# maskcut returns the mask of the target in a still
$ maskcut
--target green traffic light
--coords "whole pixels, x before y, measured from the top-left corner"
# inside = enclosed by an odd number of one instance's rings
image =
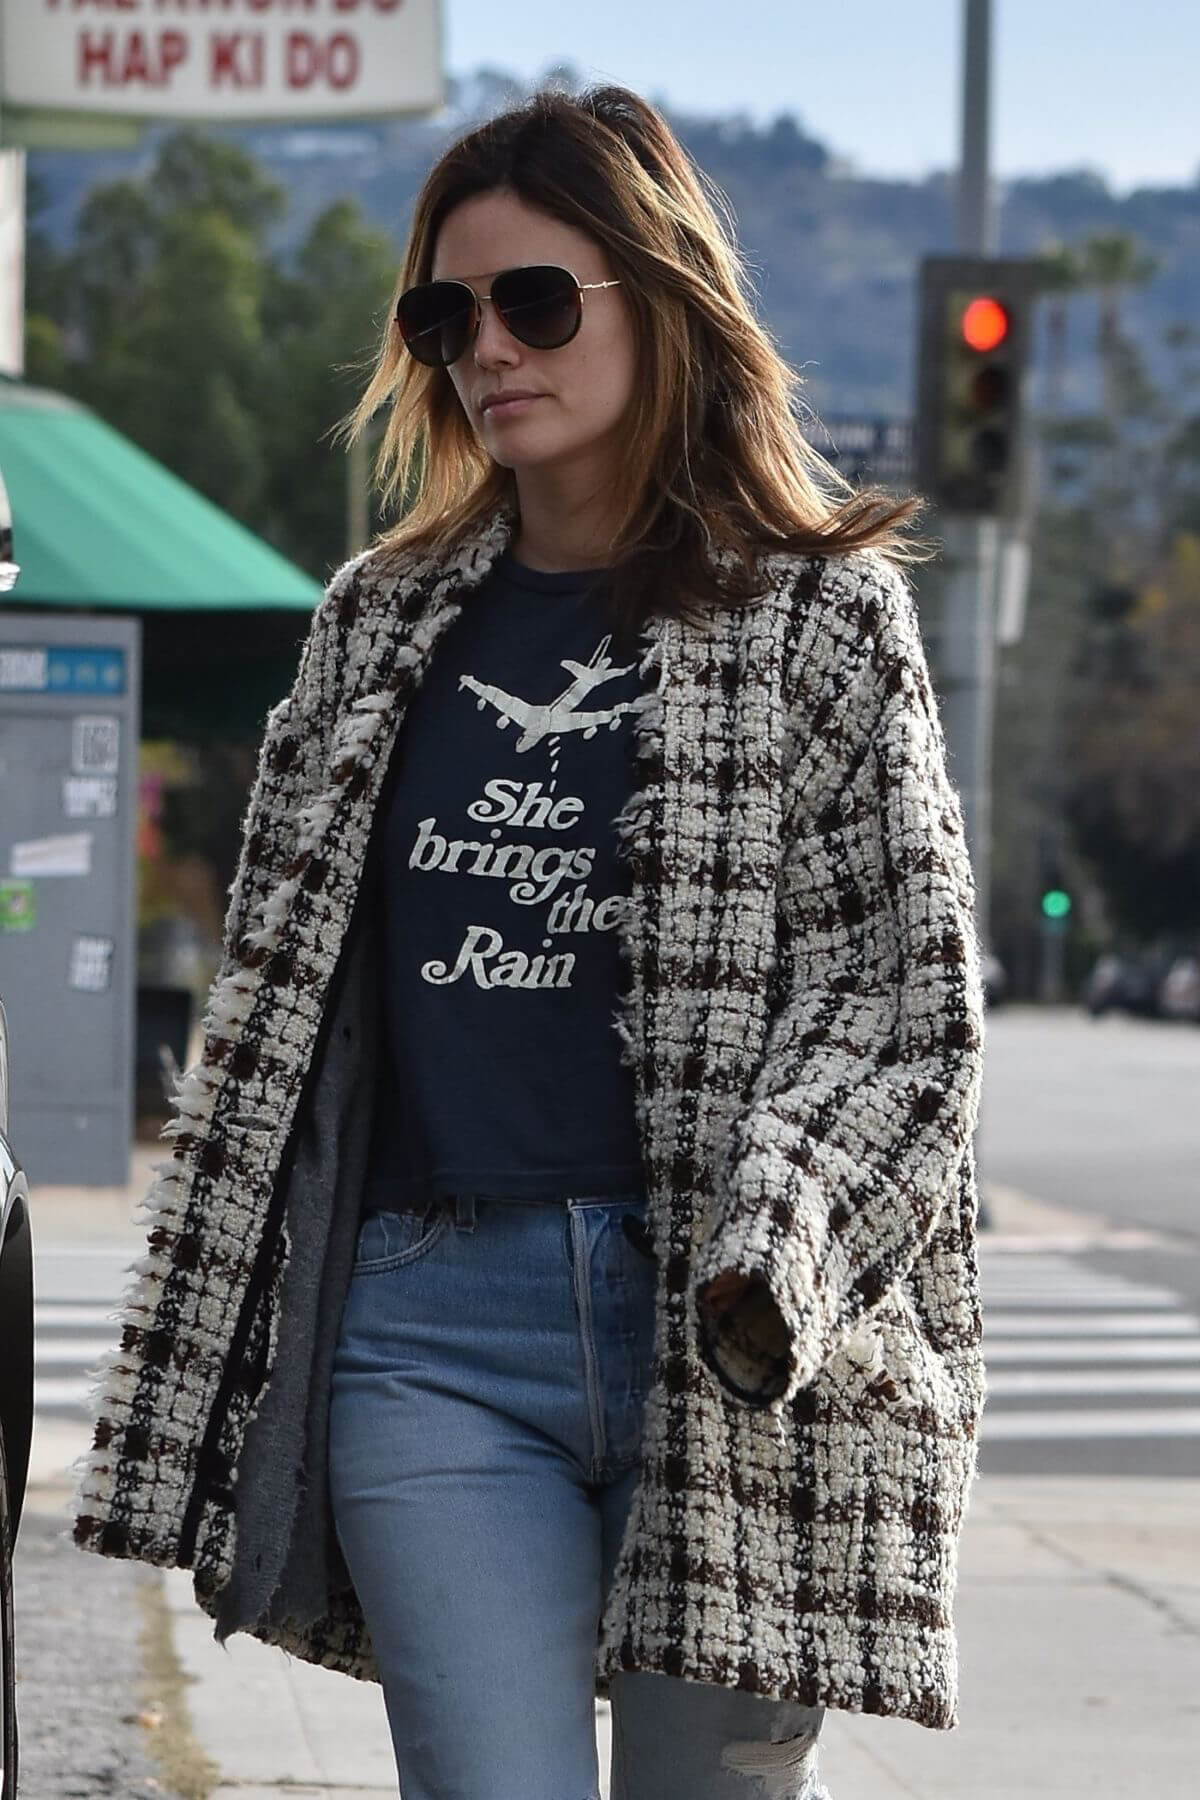
[[[1050,919],[1065,919],[1070,912],[1072,903],[1069,895],[1061,889],[1050,889],[1042,895],[1041,908],[1044,916]]]

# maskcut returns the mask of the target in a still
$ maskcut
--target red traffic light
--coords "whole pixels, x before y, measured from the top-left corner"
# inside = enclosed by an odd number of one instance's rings
[[[989,296],[981,296],[971,299],[961,317],[961,333],[966,344],[976,351],[985,352],[996,349],[1010,333],[1010,319],[1008,310],[997,300]]]
[[[916,482],[933,503],[950,514],[1017,518],[1025,505],[1026,435],[1026,396],[1033,304],[1038,289],[1034,264],[1027,258],[936,255],[920,259],[920,328],[916,403]]]

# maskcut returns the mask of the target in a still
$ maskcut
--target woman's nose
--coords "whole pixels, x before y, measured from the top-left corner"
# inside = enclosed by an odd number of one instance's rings
[[[478,366],[485,368],[499,364],[509,366],[520,360],[520,346],[502,322],[496,309],[489,301],[483,301],[480,308],[481,320],[474,348],[475,359]]]

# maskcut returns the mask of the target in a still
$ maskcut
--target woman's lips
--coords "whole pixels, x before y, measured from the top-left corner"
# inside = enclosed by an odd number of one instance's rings
[[[492,401],[484,410],[485,418],[506,418],[515,416],[532,406],[543,395],[533,395],[504,400]]]

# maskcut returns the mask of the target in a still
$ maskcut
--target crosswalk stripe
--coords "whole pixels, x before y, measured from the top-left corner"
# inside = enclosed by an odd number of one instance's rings
[[[1148,1372],[1140,1369],[1066,1370],[1043,1371],[1026,1369],[987,1372],[988,1396],[1054,1394],[1135,1393],[1141,1395],[1177,1393],[1200,1393],[1200,1365],[1193,1369],[1160,1369]]]
[[[92,1391],[93,1384],[86,1379],[62,1377],[39,1378],[35,1369],[34,1388],[35,1412],[47,1412],[71,1409],[83,1409]]]
[[[1081,1265],[1064,1265],[1018,1266],[1010,1260],[1001,1263],[982,1261],[979,1265],[984,1278],[993,1282],[1007,1282],[1040,1285],[1059,1283],[1075,1286],[1105,1285],[1117,1287],[1131,1284],[1131,1278],[1111,1270],[1097,1270]]]
[[[1057,1327],[1079,1336],[1166,1335],[1195,1335],[1200,1327],[1200,1322],[1192,1315],[1104,1311],[1094,1315],[1052,1313],[1035,1310],[1027,1312],[1005,1311],[989,1312],[985,1304],[983,1314],[985,1340],[989,1336],[1051,1336]]]
[[[1059,1284],[1072,1287],[1105,1286],[1115,1288],[1140,1284],[1127,1276],[1108,1270],[1096,1270],[1082,1265],[1017,1267],[1010,1261],[999,1263],[982,1261],[979,1265],[983,1279],[993,1284],[1007,1283],[1038,1287]],[[1144,1277],[1147,1285],[1162,1285]]]
[[[1127,1290],[1124,1286],[1102,1287],[1092,1285],[1069,1287],[1058,1286],[1042,1289],[1027,1283],[998,1285],[988,1283],[985,1278],[980,1285],[984,1303],[993,1307],[1013,1304],[1052,1307],[1061,1299],[1068,1304],[1084,1300],[1101,1304],[1120,1305],[1126,1303]],[[1177,1307],[1180,1303],[1177,1295],[1169,1295],[1168,1303]]]
[[[1120,1339],[1116,1341],[1076,1338],[1017,1339],[985,1344],[984,1359],[988,1367],[1000,1362],[1162,1362],[1196,1362],[1200,1367],[1200,1335],[1183,1338]]]
[[[117,1302],[111,1307],[94,1304],[54,1302],[34,1307],[34,1330],[67,1327],[76,1328],[109,1327],[115,1336],[119,1326],[119,1319],[113,1316],[117,1310]]]
[[[127,1243],[85,1243],[67,1242],[54,1245],[39,1243],[35,1236],[35,1254],[40,1264],[51,1265],[77,1259],[116,1263],[127,1259],[132,1260],[142,1253],[144,1244],[140,1235],[131,1236]],[[37,1230],[36,1205],[32,1209],[35,1235]]]
[[[1042,1294],[1018,1287],[1008,1288],[1000,1292],[984,1285],[982,1294],[984,1309],[1022,1306],[1087,1310],[1100,1308],[1133,1307],[1171,1310],[1179,1308],[1178,1296],[1149,1290],[1126,1293],[1119,1289],[1098,1291],[1092,1290],[1067,1291],[1055,1290]]]
[[[1010,1257],[995,1259],[980,1257],[979,1267],[994,1278],[1083,1281],[1094,1280],[1113,1282],[1123,1282],[1133,1278],[1110,1267],[1096,1268],[1071,1259],[1017,1259]]]
[[[1200,1437],[1200,1408],[1156,1409],[1039,1410],[990,1412],[985,1404],[981,1426],[983,1440],[1149,1438]]]
[[[991,1285],[1009,1284],[1035,1288],[1058,1285],[1074,1288],[1106,1287],[1115,1289],[1144,1284],[1110,1271],[1098,1271],[1083,1266],[1023,1268],[1014,1267],[1011,1263],[999,1264],[985,1262],[980,1264],[981,1278]],[[1145,1280],[1144,1285],[1163,1287],[1161,1282]]]
[[[990,1230],[980,1236],[980,1256],[1009,1259],[1032,1258],[1044,1255],[1059,1258],[1064,1254],[1101,1250],[1107,1251],[1160,1250],[1169,1242],[1160,1234],[1130,1227],[1101,1230],[1066,1231],[1052,1234],[1034,1233],[998,1233]]]
[[[35,1368],[59,1365],[90,1365],[98,1361],[101,1355],[114,1346],[114,1342],[96,1337],[80,1337],[76,1338],[49,1338],[35,1343]]]

